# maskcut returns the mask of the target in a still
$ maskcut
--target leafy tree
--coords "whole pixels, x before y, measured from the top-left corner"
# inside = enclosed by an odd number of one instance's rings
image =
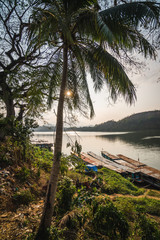
[[[27,40],[27,33],[29,26],[29,19],[31,12],[31,10],[35,4],[36,1],[25,0],[16,1],[18,0],[0,0],[0,32],[1,30],[0,43],[1,48],[0,51],[0,96],[1,104],[5,105],[6,113],[7,118],[15,117],[15,107],[17,111],[18,120],[22,120],[23,116],[27,114],[29,116],[37,114],[43,110],[45,106],[46,101],[44,100],[48,89],[47,80],[50,76],[48,72],[49,72],[49,65],[46,70],[44,63],[44,58],[47,58],[49,53],[47,53],[45,47],[43,47],[43,51],[37,43],[30,46]]]
[[[122,95],[127,102],[131,103],[136,99],[135,88],[125,72],[124,67],[119,60],[124,53],[127,59],[127,51],[133,52],[135,50],[141,53],[146,57],[155,58],[155,48],[149,43],[140,30],[140,25],[145,27],[150,25],[150,31],[158,27],[159,23],[159,5],[154,2],[135,2],[111,7],[101,12],[97,0],[48,0],[38,2],[38,6],[33,13],[32,24],[30,36],[33,42],[37,42],[42,44],[47,42],[53,53],[52,58],[55,63],[54,69],[54,77],[51,79],[53,84],[56,80],[61,78],[61,84],[59,90],[59,99],[57,111],[57,117],[56,134],[53,166],[47,192],[45,204],[40,226],[37,234],[36,239],[47,239],[47,229],[50,228],[53,211],[54,202],[58,179],[60,164],[62,145],[63,121],[63,116],[64,104],[66,101],[65,91],[70,87],[73,93],[72,100],[76,106],[81,100],[81,92],[83,92],[83,97],[90,108],[90,116],[92,117],[94,113],[87,82],[86,72],[89,71],[93,80],[95,90],[101,90],[105,82],[110,92],[112,99],[116,100],[119,95]],[[50,84],[50,96],[52,96],[52,84]]]
[[[48,58],[50,53],[46,51],[45,45],[42,50],[39,44],[35,43],[31,46],[27,40],[28,38],[28,29],[30,25],[29,19],[31,12],[31,10],[37,1],[23,0],[18,1],[16,0],[0,0],[0,32],[1,30],[0,43],[1,48],[0,51],[0,105],[4,106],[6,114],[3,120],[3,124],[0,124],[1,129],[0,132],[0,139],[3,140],[4,138],[11,129],[11,119],[21,121],[26,117],[39,117],[41,113],[46,110],[48,89],[49,86],[48,81],[52,76],[50,73],[50,68],[52,68],[52,61],[49,65],[43,60]]]

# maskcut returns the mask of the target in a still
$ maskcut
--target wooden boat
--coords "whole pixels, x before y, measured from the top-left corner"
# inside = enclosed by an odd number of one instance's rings
[[[36,146],[41,148],[45,148],[49,150],[50,151],[52,151],[53,145],[52,143],[48,143],[47,141],[39,140],[36,140],[32,141],[32,144]]]
[[[101,151],[101,155],[105,158],[109,160],[113,160],[111,161],[117,160],[120,158],[111,154],[106,151]]]
[[[147,165],[141,162],[127,157],[121,154],[118,154],[116,160],[116,156],[112,155],[105,151],[103,151],[101,152],[102,156],[105,156],[105,158],[110,160],[111,161],[112,161],[121,165],[130,167],[130,168],[135,170],[134,174],[133,172],[132,175],[132,179],[135,181],[142,182],[146,182],[146,183],[159,189],[160,189],[160,170],[158,170]]]

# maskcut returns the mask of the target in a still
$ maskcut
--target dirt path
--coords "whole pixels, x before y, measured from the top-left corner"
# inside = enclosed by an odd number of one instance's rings
[[[131,198],[147,198],[151,199],[160,200],[160,197],[157,197],[148,195],[148,194],[150,190],[149,189],[147,190],[146,191],[143,195],[136,196],[132,195],[125,194],[127,195],[120,194],[116,194],[116,193],[112,195],[106,195],[108,196],[112,199],[116,198],[116,197]]]

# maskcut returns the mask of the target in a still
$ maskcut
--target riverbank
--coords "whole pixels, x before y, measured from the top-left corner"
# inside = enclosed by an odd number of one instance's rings
[[[140,188],[134,185],[129,179],[125,179],[119,174],[105,168],[99,169],[97,173],[92,173],[86,174],[85,170],[85,166],[82,161],[78,161],[72,156],[62,157],[61,173],[59,179],[58,188],[52,225],[51,232],[52,239],[64,239],[68,240],[77,239],[91,239],[95,240],[108,239],[122,239],[122,234],[124,239],[140,239],[150,234],[150,239],[159,239],[160,233],[158,229],[160,228],[160,191],[149,189]],[[1,186],[0,205],[0,240],[21,240],[23,239],[28,240],[34,239],[34,235],[39,224],[42,212],[47,184],[49,178],[53,154],[45,150],[33,147],[31,157],[24,162],[20,161],[16,163],[3,167],[0,172],[2,182]],[[111,226],[108,230],[106,226]],[[79,185],[77,184],[78,179]]]
[[[149,132],[120,132],[122,133],[114,132],[75,132],[64,132],[63,137],[63,153],[69,155],[71,151],[71,147],[67,147],[69,142],[71,146],[75,144],[76,139],[82,147],[82,152],[87,152],[91,151],[98,155],[101,155],[101,151],[104,150],[109,152],[115,155],[122,154],[136,160],[138,160],[149,166],[160,170],[160,132],[155,131]],[[54,143],[55,135],[52,133],[45,132],[43,133],[36,133],[33,138],[33,140],[40,140],[47,141],[52,144]]]

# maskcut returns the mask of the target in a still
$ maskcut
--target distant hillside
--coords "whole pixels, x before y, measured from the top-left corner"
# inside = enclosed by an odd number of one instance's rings
[[[98,124],[93,127],[88,127],[72,128],[73,130],[82,131],[125,131],[134,131],[143,130],[156,129],[160,129],[160,111],[157,110],[155,111],[144,112],[140,113],[134,114],[130,116],[116,122],[117,121],[108,121],[101,124]]]
[[[53,131],[51,132],[55,131],[55,127],[53,126],[40,126],[33,131],[38,132],[48,132]]]

